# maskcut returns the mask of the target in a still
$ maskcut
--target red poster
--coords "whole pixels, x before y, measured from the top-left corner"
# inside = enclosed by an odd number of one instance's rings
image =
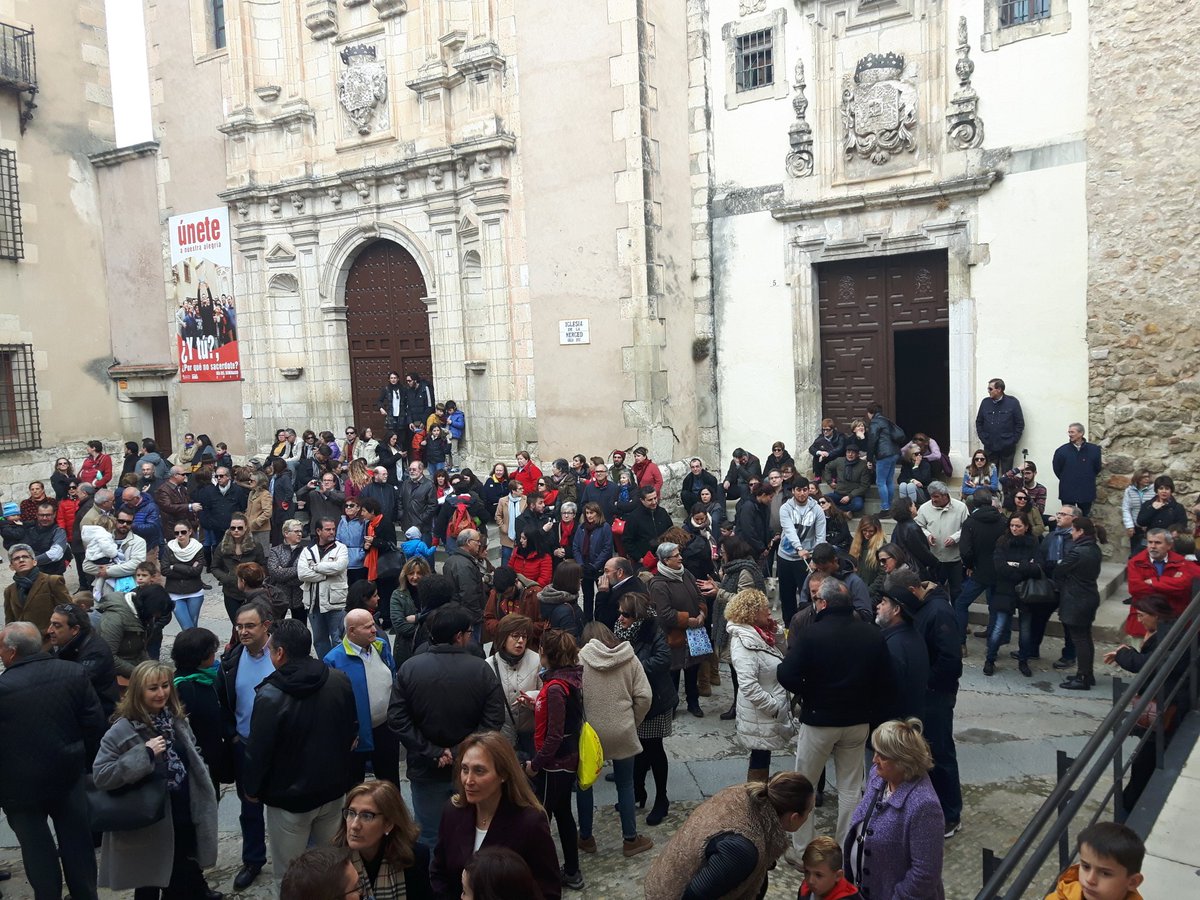
[[[227,208],[219,208],[171,217],[168,224],[177,333],[180,382],[208,382],[241,380],[236,308],[233,294],[231,240]]]

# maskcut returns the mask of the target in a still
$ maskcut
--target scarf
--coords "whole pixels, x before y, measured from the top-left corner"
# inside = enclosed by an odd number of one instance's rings
[[[670,580],[680,582],[683,578],[683,572],[685,571],[682,566],[677,570],[672,569],[666,565],[664,561],[659,561],[657,567],[658,574]]]
[[[511,668],[516,669],[520,664],[525,654],[519,656],[509,653],[505,648],[501,647],[497,649],[497,655]]]
[[[169,541],[167,545],[173,556],[179,561],[186,564],[191,562],[203,549],[202,543],[194,538],[190,539],[187,547],[181,547],[176,539]]]
[[[14,575],[14,581],[18,588],[22,605],[27,597],[29,592],[41,573],[35,569],[28,575]]]
[[[167,780],[168,790],[174,792],[180,790],[187,776],[187,771],[175,748],[175,731],[174,716],[169,709],[165,708],[152,716],[151,724],[157,734],[163,737],[166,743],[166,749],[165,756],[167,768]]]
[[[599,526],[599,523],[591,523],[585,521],[584,526],[582,548],[582,556],[587,561],[590,557],[590,546],[592,534]]]
[[[631,621],[629,625],[625,626],[621,624],[621,619],[618,618],[613,628],[614,635],[618,640],[631,642],[641,628],[641,621]]]
[[[176,676],[173,680],[173,684],[177,686],[185,682],[193,682],[200,685],[207,686],[214,686],[217,672],[217,664],[207,669],[200,669],[190,674]]]
[[[757,633],[770,647],[774,647],[776,643],[776,635],[773,633],[765,631],[756,625],[752,626]]]

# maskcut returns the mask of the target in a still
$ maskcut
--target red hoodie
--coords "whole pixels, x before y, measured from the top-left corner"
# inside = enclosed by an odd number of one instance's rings
[[[847,898],[861,898],[857,888],[843,876],[829,893],[818,900],[847,900]],[[800,899],[815,897],[811,892],[806,882],[801,884],[798,894]]]

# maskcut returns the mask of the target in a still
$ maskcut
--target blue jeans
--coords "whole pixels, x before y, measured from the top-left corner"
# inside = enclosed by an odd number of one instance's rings
[[[879,492],[882,510],[889,510],[895,493],[893,483],[898,454],[892,456],[877,458],[874,464],[876,476],[876,484]]]
[[[345,609],[335,609],[324,613],[315,609],[309,613],[309,627],[313,637],[313,642],[317,657],[321,660],[344,636],[344,630],[343,623],[345,615]]]
[[[898,492],[899,496],[908,498],[913,501],[914,507],[918,507],[928,498],[923,489],[917,486],[914,482],[911,481],[898,485]]]
[[[987,639],[986,661],[995,662],[1000,646],[1011,636],[1011,628],[1012,612],[996,611],[991,614],[990,623],[990,628]]]
[[[507,566],[513,552],[514,548],[506,546],[501,546],[501,567]]]
[[[175,614],[181,629],[187,629],[197,627],[204,598],[204,594],[198,594],[193,596],[182,598],[175,601]]]
[[[960,636],[960,642],[965,644],[969,618],[969,608],[974,601],[986,591],[990,602],[993,589],[978,582],[972,577],[968,577],[964,582],[960,593],[954,604],[956,618]]]
[[[88,822],[88,806],[81,776],[61,797],[45,801],[37,809],[7,808],[6,812],[9,824],[18,840],[26,876],[36,898],[57,898],[62,896],[63,876],[71,896],[80,900],[94,900],[97,896],[97,872],[96,857]]]
[[[637,825],[633,786],[635,757],[612,759],[623,838],[631,840],[637,836]],[[579,819],[579,833],[582,838],[593,837],[594,800],[592,788],[577,790],[576,803]]]
[[[846,495],[835,490],[830,490],[826,495],[830,502],[834,504],[837,508],[844,511],[848,510],[852,513],[857,514],[861,512],[864,506],[864,497],[850,497],[848,505],[841,502]]]
[[[942,807],[946,823],[952,824],[960,821],[962,812],[962,797],[959,771],[953,734],[953,723],[956,693],[951,691],[926,691],[925,702],[924,735],[929,744],[934,763],[929,775]]]
[[[413,813],[420,828],[418,842],[432,850],[436,846],[443,807],[453,792],[453,785],[451,781],[417,779],[410,779]]]
[[[1021,661],[1026,661],[1040,657],[1040,648],[1045,632],[1046,626],[1054,610],[1053,604],[1035,604],[1020,607],[1019,626],[1018,654]]]

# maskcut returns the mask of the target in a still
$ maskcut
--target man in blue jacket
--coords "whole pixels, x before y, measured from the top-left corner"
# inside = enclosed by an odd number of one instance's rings
[[[328,666],[347,673],[353,690],[359,723],[359,738],[352,757],[353,783],[360,783],[365,779],[366,763],[370,760],[375,777],[399,785],[399,738],[387,726],[387,716],[395,672],[394,660],[387,641],[377,638],[377,628],[371,613],[364,609],[356,609],[347,613],[344,620],[345,638],[325,655],[324,661]]]
[[[1012,468],[1016,450],[1024,429],[1023,413],[1018,398],[1005,394],[1005,382],[999,378],[988,381],[988,396],[982,400],[976,418],[976,432],[990,461],[997,465],[1000,472],[1009,472]]]
[[[1071,423],[1067,432],[1069,441],[1055,451],[1052,461],[1053,470],[1059,481],[1059,498],[1064,505],[1074,505],[1079,507],[1085,517],[1090,515],[1091,508],[1096,498],[1096,479],[1102,467],[1102,455],[1100,446],[1086,441],[1084,427],[1081,423]]]

